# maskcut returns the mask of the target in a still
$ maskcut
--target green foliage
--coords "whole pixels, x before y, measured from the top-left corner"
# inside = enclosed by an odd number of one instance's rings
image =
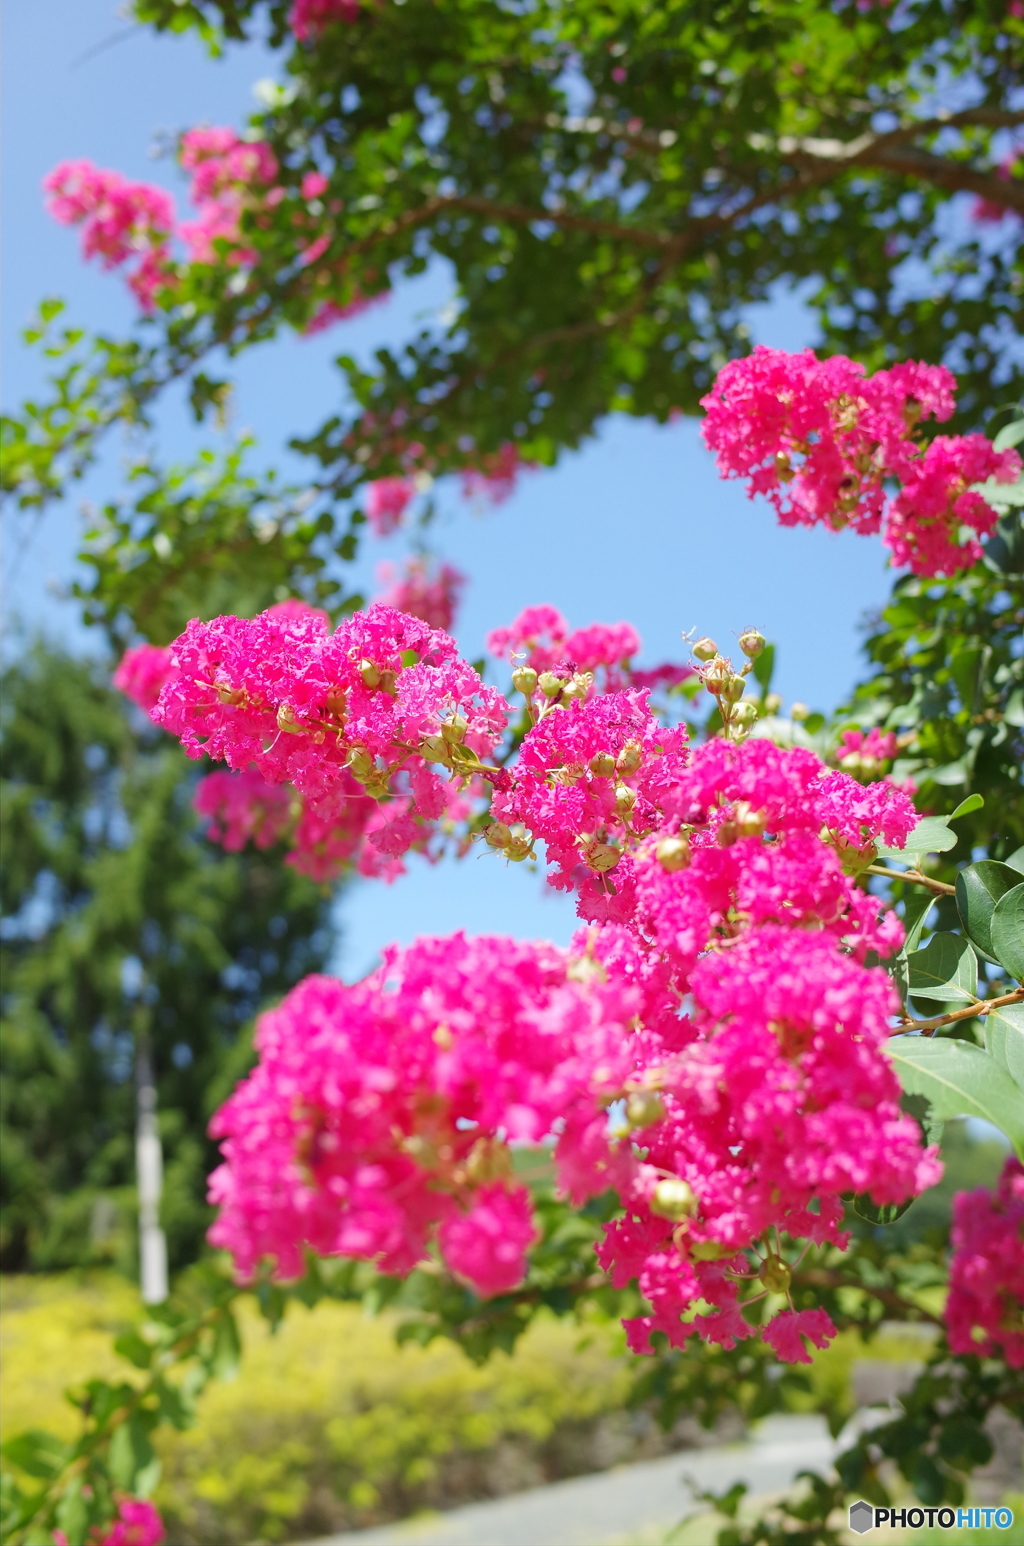
[[[247,1030],[257,1009],[323,962],[328,943],[326,897],[282,865],[280,853],[229,855],[203,840],[190,805],[197,771],[155,731],[136,728],[137,716],[107,684],[105,669],[39,644],[12,659],[3,672],[4,842],[0,896],[3,979],[2,1184],[2,1259],[6,1268],[49,1267],[110,1258],[134,1272],[134,1059],[137,1042],[145,1037],[155,1066],[161,1130],[167,1160],[163,1220],[175,1264],[193,1259],[208,1220],[203,1181],[217,1155],[204,1133],[210,1114],[248,1064]]]

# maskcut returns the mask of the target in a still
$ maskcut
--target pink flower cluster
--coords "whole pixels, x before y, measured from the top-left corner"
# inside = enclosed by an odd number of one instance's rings
[[[655,1331],[678,1345],[694,1334],[729,1345],[759,1329],[781,1358],[804,1359],[834,1332],[824,1311],[794,1308],[780,1239],[843,1245],[841,1196],[851,1190],[900,1201],[938,1178],[939,1163],[899,1108],[899,1089],[884,1048],[897,1004],[885,973],[860,964],[869,949],[887,957],[901,941],[900,923],[855,882],[880,841],[900,846],[917,820],[908,797],[885,780],[865,785],[804,750],[716,739],[694,749],[654,716],[645,690],[527,696],[532,722],[514,764],[481,767],[504,728],[508,708],[427,624],[377,604],[333,633],[308,611],[193,625],[173,648],[180,674],[165,686],[154,716],[198,749],[298,790],[307,844],[387,865],[469,814],[490,787],[488,846],[516,859],[543,841],[553,884],[575,890],[586,927],[567,952],[497,940],[423,940],[356,986],[311,978],[260,1024],[260,1064],[214,1120],[226,1156],[212,1186],[221,1210],[212,1239],[232,1251],[243,1276],[268,1256],[284,1276],[300,1271],[303,1249],[373,1258],[389,1271],[408,1272],[435,1244],[450,1269],[485,1295],[509,1291],[522,1280],[534,1228],[528,1194],[514,1178],[508,1144],[553,1142],[560,1185],[575,1202],[613,1186],[623,1205],[598,1254],[617,1285],[636,1278],[652,1310],[628,1324],[631,1346],[648,1351]],[[534,609],[498,639],[498,648],[560,651],[570,634],[554,609]],[[230,842],[255,829],[244,808],[211,793],[206,804]],[[460,812],[427,760],[448,770]],[[636,645],[623,628],[609,656]]]
[[[316,38],[331,22],[340,21],[351,23],[358,19],[360,8],[359,0],[294,0],[288,18],[293,32],[300,43]]]
[[[100,169],[87,160],[61,162],[44,180],[48,211],[62,224],[82,226],[82,248],[86,258],[98,256],[107,270],[129,264],[128,282],[144,310],[152,310],[157,292],[175,281],[169,243],[175,228],[174,200],[164,190],[152,184],[131,181],[118,172]]]
[[[240,220],[245,207],[284,198],[284,189],[270,189],[278,173],[278,162],[267,143],[243,141],[230,127],[205,127],[186,131],[180,139],[179,162],[191,175],[190,196],[197,209],[197,219],[184,222],[178,228],[192,262],[210,264],[218,262],[217,242],[228,244],[228,261],[235,265],[255,262],[255,251],[240,247]]]
[[[421,619],[432,628],[447,632],[451,630],[459,600],[467,578],[451,565],[443,564],[434,570],[425,558],[414,557],[400,570],[390,563],[381,564],[377,571],[377,578],[388,586],[376,600],[396,610]]]
[[[113,675],[113,685],[148,714],[155,706],[164,685],[176,675],[177,670],[170,647],[142,644],[128,648]]]
[[[1011,1368],[1024,1369],[1024,1167],[1018,1159],[1008,1158],[996,1188],[957,1193],[953,1203],[952,1256],[949,1294],[945,1314],[949,1344],[954,1352],[985,1357],[1003,1356]]]
[[[894,732],[884,732],[875,726],[865,733],[854,728],[843,732],[836,757],[841,769],[859,778],[870,780],[880,777],[888,764],[897,756],[898,742]]]
[[[627,1073],[626,1026],[638,996],[617,985],[573,981],[563,953],[549,946],[456,935],[448,940],[422,939],[405,951],[389,950],[379,969],[354,987],[325,977],[309,978],[260,1021],[256,1037],[260,1063],[216,1115],[210,1132],[223,1139],[225,1162],[211,1177],[211,1198],[221,1209],[210,1240],[233,1253],[240,1273],[249,1276],[263,1256],[272,1256],[284,1277],[303,1271],[302,1248],[377,1260],[387,1272],[406,1273],[424,1257],[433,1238],[451,1270],[486,1295],[504,1292],[521,1282],[535,1231],[528,1191],[513,1175],[506,1139],[534,1144],[562,1123],[556,1155],[592,1193],[608,1186],[615,1159],[596,1094],[617,1092]]]
[[[523,471],[532,470],[537,464],[523,458],[514,444],[506,443],[495,452],[479,454],[473,466],[466,469],[462,474],[462,491],[465,497],[481,499],[495,505],[503,503],[514,493],[520,475]]]
[[[391,476],[371,481],[366,485],[366,516],[377,537],[387,536],[398,529],[404,514],[416,493],[415,478]]]
[[[598,686],[603,691],[619,690],[632,686],[654,688],[674,685],[694,674],[690,665],[665,664],[646,671],[636,671],[631,661],[641,648],[641,639],[629,623],[607,624],[596,623],[584,628],[571,630],[567,621],[557,609],[548,605],[526,607],[508,626],[490,631],[486,641],[488,652],[497,658],[527,665],[538,672],[549,671],[561,672],[567,678],[575,673],[589,673],[599,677]]]
[[[89,1546],[160,1546],[167,1536],[161,1517],[153,1504],[146,1500],[123,1496],[118,1503],[117,1517],[109,1527],[104,1530],[93,1529],[90,1533]],[[70,1546],[65,1531],[57,1529],[53,1531],[54,1546]]]
[[[925,575],[952,574],[977,561],[982,551],[976,539],[993,529],[997,513],[968,485],[990,477],[1012,482],[1022,465],[1016,451],[996,452],[984,435],[940,436],[925,447],[915,436],[921,418],[948,419],[954,410],[955,379],[946,368],[907,361],[868,377],[862,365],[841,355],[821,360],[809,349],[795,355],[759,345],[750,356],[726,364],[702,404],[708,411],[701,430],[723,476],[746,478],[749,495],[764,494],[772,502],[783,525],[826,525],[835,530],[848,526],[861,533],[881,533],[896,562]],[[899,493],[889,499],[886,484],[898,483]],[[975,535],[960,536],[962,527]]]

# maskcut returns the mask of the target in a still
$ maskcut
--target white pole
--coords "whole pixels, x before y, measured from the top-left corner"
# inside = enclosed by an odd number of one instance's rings
[[[139,1212],[141,1296],[144,1303],[157,1304],[167,1300],[168,1288],[166,1237],[159,1223],[159,1207],[162,1189],[162,1153],[156,1118],[156,1092],[153,1082],[148,1047],[142,1042],[138,1050],[137,1075],[137,1116],[136,1159]]]

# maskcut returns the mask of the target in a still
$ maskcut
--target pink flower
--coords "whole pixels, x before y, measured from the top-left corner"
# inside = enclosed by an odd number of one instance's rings
[[[336,21],[352,23],[358,19],[360,10],[359,0],[293,0],[288,20],[297,39],[302,42],[314,40],[323,29]]]
[[[382,603],[426,622],[433,628],[451,631],[459,599],[467,578],[452,566],[443,563],[433,574],[426,559],[413,557],[407,561],[403,572],[397,570],[395,565],[388,563],[380,565],[377,570],[378,580],[389,583],[387,589],[376,599]]]
[[[1019,214],[1007,204],[981,197],[974,201],[971,212],[974,219],[981,223],[997,224],[1007,217]],[[1010,151],[1003,161],[996,169],[995,175],[1003,180],[1008,181],[1014,178],[1018,167],[1024,164],[1024,150],[1018,147]],[[1020,0],[1011,0],[1007,13],[1018,18],[1024,15],[1024,3]]]
[[[166,1538],[166,1533],[161,1517],[152,1503],[141,1499],[125,1497],[118,1503],[118,1517],[107,1531],[99,1537],[98,1546],[159,1546]]]
[[[701,401],[708,411],[701,431],[724,477],[746,477],[748,495],[766,494],[783,524],[826,525],[836,530],[849,526],[861,533],[881,533],[897,564],[908,564],[920,575],[953,574],[977,561],[982,550],[975,539],[959,540],[962,525],[983,536],[995,524],[995,511],[968,484],[991,477],[1012,482],[1021,463],[1015,451],[997,453],[983,436],[939,437],[925,447],[914,436],[921,418],[948,419],[954,408],[955,379],[946,368],[907,361],[868,377],[861,365],[841,355],[820,361],[810,349],[795,355],[758,346],[749,357],[731,362],[720,371],[713,390]],[[898,480],[901,490],[890,500],[885,489],[888,480]]]
[[[810,1364],[813,1360],[806,1350],[804,1338],[808,1339],[817,1349],[824,1349],[837,1334],[836,1328],[828,1314],[820,1308],[795,1312],[791,1311],[778,1313],[761,1331],[762,1339],[771,1345],[782,1361]]]
[[[264,849],[279,841],[291,822],[291,800],[285,788],[267,783],[256,770],[246,770],[238,773],[216,771],[202,779],[197,786],[193,800],[196,811],[209,819],[208,837],[230,852],[241,851],[250,840],[257,848]]]
[[[950,1290],[945,1312],[949,1345],[954,1352],[985,1357],[1003,1356],[1011,1368],[1024,1368],[1024,1166],[1016,1158],[1007,1159],[995,1190],[984,1188],[954,1196]]]
[[[416,493],[415,479],[406,477],[386,477],[368,483],[366,494],[366,516],[378,538],[388,535],[397,529],[406,510]]]
[[[171,648],[144,643],[127,649],[113,675],[113,685],[149,714],[155,706],[163,686],[177,675],[177,668]]]
[[[171,286],[176,280],[168,243],[175,228],[174,202],[169,194],[155,185],[130,181],[117,171],[103,170],[87,160],[61,162],[44,180],[43,187],[49,195],[47,209],[60,223],[82,225],[82,247],[86,258],[98,256],[106,269],[133,264],[128,281],[146,311],[152,309],[158,292]]]
[[[537,1237],[528,1190],[522,1187],[508,1189],[499,1183],[480,1188],[468,1212],[450,1214],[440,1225],[439,1240],[443,1256],[450,1269],[487,1297],[512,1290],[521,1283],[526,1273],[526,1253]]]
[[[307,200],[317,200],[327,189],[330,183],[323,173],[314,170],[304,174],[300,185],[302,197]]]
[[[465,470],[461,475],[462,491],[465,497],[482,499],[494,505],[504,503],[514,492],[520,473],[534,468],[537,464],[522,458],[516,446],[507,442],[495,452],[480,454],[476,465]]]

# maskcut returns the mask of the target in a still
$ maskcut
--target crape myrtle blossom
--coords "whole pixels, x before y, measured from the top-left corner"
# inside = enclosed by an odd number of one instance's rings
[[[947,420],[954,411],[956,378],[944,367],[906,361],[868,377],[862,365],[840,354],[820,361],[811,349],[795,354],[758,345],[750,356],[726,364],[702,404],[708,411],[701,430],[723,476],[746,478],[748,495],[765,494],[784,525],[825,525],[836,531],[848,526],[863,534],[881,533],[896,562],[922,575],[951,575],[976,562],[981,552],[977,539],[993,529],[997,512],[968,485],[990,478],[1010,482],[1020,473],[1020,456],[1013,450],[997,452],[985,435],[939,436],[926,447],[915,434],[921,419]],[[896,483],[899,490],[890,498],[889,486]]]
[[[166,1539],[166,1532],[161,1517],[154,1505],[147,1500],[126,1496],[118,1500],[116,1518],[105,1528],[94,1527],[89,1533],[86,1546],[160,1546]],[[73,1546],[64,1531],[57,1529],[53,1531],[54,1546]]]
[[[352,23],[358,19],[360,11],[360,0],[293,0],[288,19],[290,27],[300,42],[314,41],[326,27],[337,21]]]
[[[552,946],[456,935],[449,939],[421,939],[404,951],[389,948],[379,969],[352,987],[326,977],[310,977],[260,1020],[256,1040],[261,1061],[215,1116],[210,1132],[222,1139],[225,1162],[211,1177],[211,1198],[221,1209],[210,1239],[233,1253],[239,1273],[250,1276],[262,1256],[272,1256],[282,1277],[302,1273],[302,1248],[377,1260],[386,1272],[408,1273],[435,1239],[450,1268],[487,1296],[516,1287],[526,1271],[525,1253],[535,1234],[528,1191],[514,1179],[505,1138],[535,1143],[564,1123],[554,1156],[593,1192],[606,1188],[618,1165],[600,1101],[621,1089],[629,1068],[627,1027],[639,997],[626,983],[572,980],[570,958]],[[629,1171],[633,1160],[627,1150],[618,1164]]]
[[[466,577],[451,565],[443,564],[435,567],[424,557],[412,557],[401,569],[389,562],[378,565],[377,578],[388,587],[375,599],[396,610],[421,619],[431,627],[448,632],[452,628],[458,603],[466,583]]]
[[[346,855],[376,856],[383,875],[431,826],[453,824],[446,788],[465,803],[463,821],[492,792],[488,845],[521,860],[543,841],[554,884],[576,890],[586,927],[567,951],[495,940],[422,940],[355,986],[311,978],[260,1024],[258,1068],[214,1119],[225,1154],[210,1193],[221,1209],[211,1239],[231,1251],[244,1278],[267,1256],[283,1277],[301,1271],[303,1250],[373,1258],[387,1271],[406,1272],[432,1251],[482,1295],[512,1291],[523,1279],[534,1228],[529,1195],[513,1177],[507,1143],[553,1142],[559,1185],[574,1204],[612,1187],[622,1203],[598,1254],[617,1285],[635,1279],[652,1312],[629,1321],[630,1345],[645,1352],[657,1331],[678,1344],[694,1334],[730,1345],[758,1328],[783,1359],[804,1359],[833,1333],[824,1312],[792,1305],[778,1238],[843,1247],[840,1196],[851,1191],[899,1202],[938,1178],[938,1162],[900,1111],[895,1076],[882,1050],[897,1003],[885,973],[860,965],[868,949],[889,956],[903,938],[898,919],[856,883],[879,841],[900,846],[917,819],[907,795],[883,780],[866,786],[803,750],[718,738],[696,748],[653,715],[644,689],[536,703],[516,761],[494,762],[509,706],[459,659],[452,640],[422,622],[377,604],[331,632],[309,609],[191,626],[173,648],[178,669],[153,714],[189,746],[295,787],[325,853],[347,818]]]
[[[82,226],[82,249],[86,258],[98,256],[106,269],[128,265],[128,283],[144,311],[152,311],[158,292],[177,282],[169,244],[176,227],[174,201],[166,191],[153,184],[129,180],[116,171],[100,169],[87,159],[61,162],[43,181],[49,213],[61,224]]]
[[[639,633],[628,623],[607,624],[597,623],[573,630],[558,609],[548,605],[526,607],[508,626],[492,630],[485,639],[489,654],[536,672],[555,672],[567,680],[574,674],[592,674],[597,687],[605,691],[633,686],[654,689],[674,686],[694,675],[691,665],[666,663],[648,670],[637,670],[631,663],[642,647]]]
[[[155,706],[163,687],[177,672],[171,648],[144,643],[126,650],[113,675],[113,685],[148,714]]]
[[[1016,1158],[1007,1159],[996,1188],[957,1193],[953,1203],[952,1253],[949,1294],[945,1314],[949,1345],[954,1352],[989,1357],[1004,1356],[1010,1368],[1024,1369],[1024,1166]]]

